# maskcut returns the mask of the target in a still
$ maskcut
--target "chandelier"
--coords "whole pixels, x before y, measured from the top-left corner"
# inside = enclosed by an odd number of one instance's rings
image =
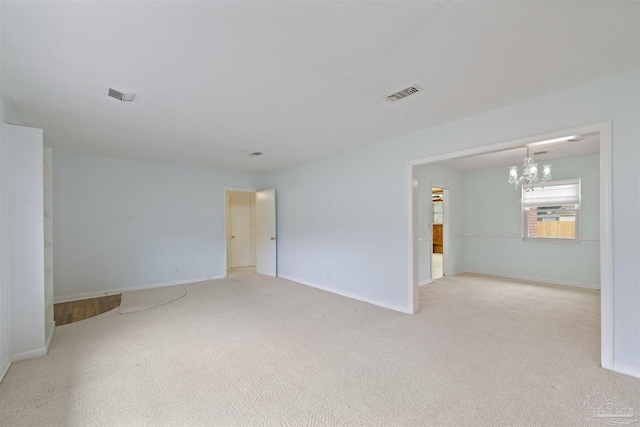
[[[517,190],[520,184],[525,191],[533,191],[534,185],[542,182],[546,182],[552,179],[551,174],[551,165],[543,165],[543,170],[541,179],[538,175],[538,164],[534,162],[532,157],[529,156],[529,149],[527,146],[527,155],[524,159],[522,176],[518,177],[518,166],[512,166],[510,167],[508,184],[513,185]]]

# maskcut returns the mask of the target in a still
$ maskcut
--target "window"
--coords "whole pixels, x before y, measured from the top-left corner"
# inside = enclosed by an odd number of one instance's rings
[[[532,191],[522,191],[523,220],[524,240],[579,241],[580,182],[579,178],[570,180],[554,181],[536,185]]]

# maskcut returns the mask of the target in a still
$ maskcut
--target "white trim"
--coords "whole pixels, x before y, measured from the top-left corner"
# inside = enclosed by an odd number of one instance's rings
[[[514,239],[523,240],[522,236],[518,235],[507,235],[485,234],[462,234],[464,235],[454,236],[457,238],[465,238],[469,237],[474,238],[489,238],[510,239]],[[581,241],[599,242],[601,238],[595,237],[581,237],[580,240]],[[567,239],[549,239],[545,240],[541,238],[539,238],[530,241],[545,242],[549,242],[564,241]]]
[[[435,280],[428,279],[426,280],[420,281],[418,284],[419,287],[430,284],[434,283]],[[455,271],[457,272],[453,272],[447,277],[452,277],[457,275],[465,273],[465,271]]]
[[[417,224],[418,215],[417,208],[417,166],[424,164],[461,157],[469,156],[519,147],[542,140],[552,139],[570,134],[581,134],[599,132],[600,136],[600,254],[601,312],[601,363],[603,368],[613,369],[614,361],[613,289],[613,231],[612,220],[613,216],[612,201],[612,120],[605,120],[600,122],[559,130],[498,143],[480,146],[411,160],[407,162],[408,178],[408,201],[409,241],[408,278],[409,290],[408,305],[414,307],[414,313],[419,311],[418,302],[416,295],[418,287],[417,256],[417,239],[413,231],[418,229]]]
[[[491,276],[501,278],[519,280],[533,282],[540,282],[538,283],[557,285],[565,287],[571,287],[596,291],[600,291],[600,288],[593,287],[580,283],[535,277],[522,276],[490,272],[478,270],[468,270],[468,269],[458,273],[459,274],[465,273],[481,275],[486,276]]]
[[[223,259],[223,271],[225,272],[223,277],[228,277],[228,246],[229,248],[228,235],[228,193],[233,192],[241,193],[239,192],[254,193],[254,194],[259,190],[252,188],[230,187],[224,187],[223,189],[224,205],[224,226],[225,230],[224,237],[224,245],[225,249]],[[255,263],[255,256],[254,261]]]
[[[617,362],[614,362],[612,370],[615,372],[622,374],[627,375],[638,378],[640,378],[640,368]]]
[[[604,121],[580,126],[573,128],[549,132],[497,143],[485,145],[429,156],[413,159],[408,162],[409,167],[462,157],[470,156],[520,147],[542,140],[551,139],[556,135],[561,135],[565,136],[569,133],[574,132],[577,134],[607,131],[607,125],[611,131],[611,120]]]
[[[229,270],[233,268],[244,268],[242,267],[231,267],[228,263],[230,262],[231,244],[230,238],[231,234],[231,221],[230,214],[231,196],[238,195],[250,195],[250,207],[251,211],[250,218],[251,224],[250,229],[251,251],[251,264],[243,267],[256,267],[256,231],[255,227],[256,221],[255,215],[256,207],[256,192],[247,190],[248,191],[237,191],[225,190],[225,196],[225,255],[227,275]]]
[[[416,237],[419,229],[418,224],[419,213],[418,212],[418,185],[419,181],[417,168],[409,163],[407,166],[407,172],[409,193],[408,202],[408,255],[408,293],[407,312],[411,314],[415,314],[419,312],[419,307],[418,282],[419,278],[418,263],[418,243]]]
[[[47,347],[43,347],[38,349],[10,356],[10,359],[11,363],[17,362],[23,360],[43,356],[47,354]]]
[[[570,179],[558,180],[535,184],[534,187],[539,187],[540,192],[536,191],[527,192],[524,188],[521,188],[522,214],[522,230],[523,240],[532,242],[539,241],[548,242],[581,243],[581,178],[572,178]],[[549,211],[566,212],[573,212],[574,216],[574,238],[563,237],[529,236],[530,216],[532,212],[539,212],[542,206],[552,206],[559,205],[560,207],[556,209],[544,209]],[[572,209],[566,208],[562,205],[572,205]]]
[[[468,237],[473,238],[489,238],[508,239],[516,239],[521,240],[523,239],[521,235],[505,235],[485,234],[463,234],[465,235],[461,235],[461,237],[466,238]]]
[[[7,347],[3,349],[9,352],[7,348],[10,344],[11,338],[11,308],[9,290],[10,285],[7,268],[8,264],[8,247],[5,236],[7,236],[8,226],[7,222],[8,205],[7,201],[8,187],[7,179],[8,175],[7,170],[7,166],[8,162],[6,153],[8,141],[7,132],[7,127],[4,123],[0,125],[0,231],[2,238],[0,241],[0,288],[4,288],[0,291],[7,297],[6,307],[7,311],[0,314],[1,318],[0,323],[6,334],[6,339],[4,343]],[[0,372],[0,381],[1,383],[11,365],[10,355],[7,353],[7,359],[2,361],[3,365]],[[0,90],[0,97],[2,95]]]
[[[101,291],[79,294],[55,298],[53,303],[60,303],[80,300],[100,297],[119,294],[123,292],[140,290],[187,284],[213,280],[222,279],[226,277],[226,275],[219,275],[217,276],[209,276],[184,280],[175,281],[152,284],[145,285],[134,287],[123,288]]]
[[[612,167],[612,123],[610,119],[609,121],[598,123],[593,125],[600,133],[600,250],[601,292],[601,363],[603,368],[613,369],[614,361],[614,335],[613,312],[613,211],[612,194],[613,190]]]
[[[377,300],[346,292],[333,288],[307,281],[284,275],[278,275],[279,278],[287,280],[328,292],[334,294],[346,297],[352,299],[364,302],[381,307],[404,313],[409,314],[414,314],[409,312],[405,308],[385,303]]]
[[[1,383],[9,369],[11,365],[11,361],[12,360],[8,359],[5,364],[5,365],[0,372],[0,383]]]
[[[54,335],[55,330],[56,326],[54,321],[53,323],[52,321],[53,325],[48,336],[46,340],[45,347],[46,353],[48,354],[51,342]]]
[[[430,181],[431,188],[430,193],[434,187],[443,188],[443,269],[443,276],[449,276],[451,264],[450,261],[450,254],[451,242],[450,238],[451,230],[451,196],[449,184],[439,181]],[[430,247],[430,258],[429,262],[430,268],[430,276],[433,281],[433,246]],[[434,203],[430,203],[430,222],[432,225],[433,215],[432,209]],[[430,232],[433,233],[433,227]]]
[[[227,192],[247,192],[254,193],[260,190],[252,188],[231,187],[224,187],[225,194]]]
[[[448,184],[443,187],[443,208],[444,212],[443,217],[443,271],[442,269],[443,276],[449,276],[451,273],[451,247],[452,249],[450,234],[451,236],[451,221],[452,217],[451,212],[451,191]],[[431,256],[431,261],[434,259]],[[433,277],[433,270],[432,272],[432,279]]]

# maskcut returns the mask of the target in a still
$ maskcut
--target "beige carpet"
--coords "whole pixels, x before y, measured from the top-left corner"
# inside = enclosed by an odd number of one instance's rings
[[[155,309],[122,316],[115,310],[81,322],[58,327],[48,356],[15,363],[0,386],[0,426],[134,426],[263,425],[446,425],[455,426],[538,425],[559,426],[600,424],[588,421],[596,412],[584,403],[593,393],[640,413],[640,380],[599,368],[599,296],[593,293],[519,284],[478,276],[447,277],[420,288],[421,313],[411,316],[340,297],[288,281],[263,277],[253,273],[238,273],[227,279],[188,285],[186,297]]]
[[[147,310],[165,305],[175,301],[185,296],[187,292],[183,284],[175,286],[170,286],[126,292],[122,292],[121,304],[118,311],[122,314],[137,312]]]

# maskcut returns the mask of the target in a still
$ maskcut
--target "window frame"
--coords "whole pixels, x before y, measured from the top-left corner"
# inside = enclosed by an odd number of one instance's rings
[[[526,191],[522,189],[521,207],[522,213],[522,239],[525,241],[550,242],[567,243],[580,243],[580,221],[581,199],[581,178],[572,179],[551,181],[534,185],[534,190],[540,188],[571,184],[577,185],[578,191],[577,204],[575,200],[565,201],[561,199],[554,201],[552,206],[549,206],[549,203],[536,205],[525,205],[525,195]],[[549,237],[529,236],[530,213],[542,210],[542,208],[547,211],[574,212],[574,222],[575,232],[573,238],[555,237]],[[562,207],[571,205],[576,206],[572,209]],[[530,210],[533,206],[536,210]]]

